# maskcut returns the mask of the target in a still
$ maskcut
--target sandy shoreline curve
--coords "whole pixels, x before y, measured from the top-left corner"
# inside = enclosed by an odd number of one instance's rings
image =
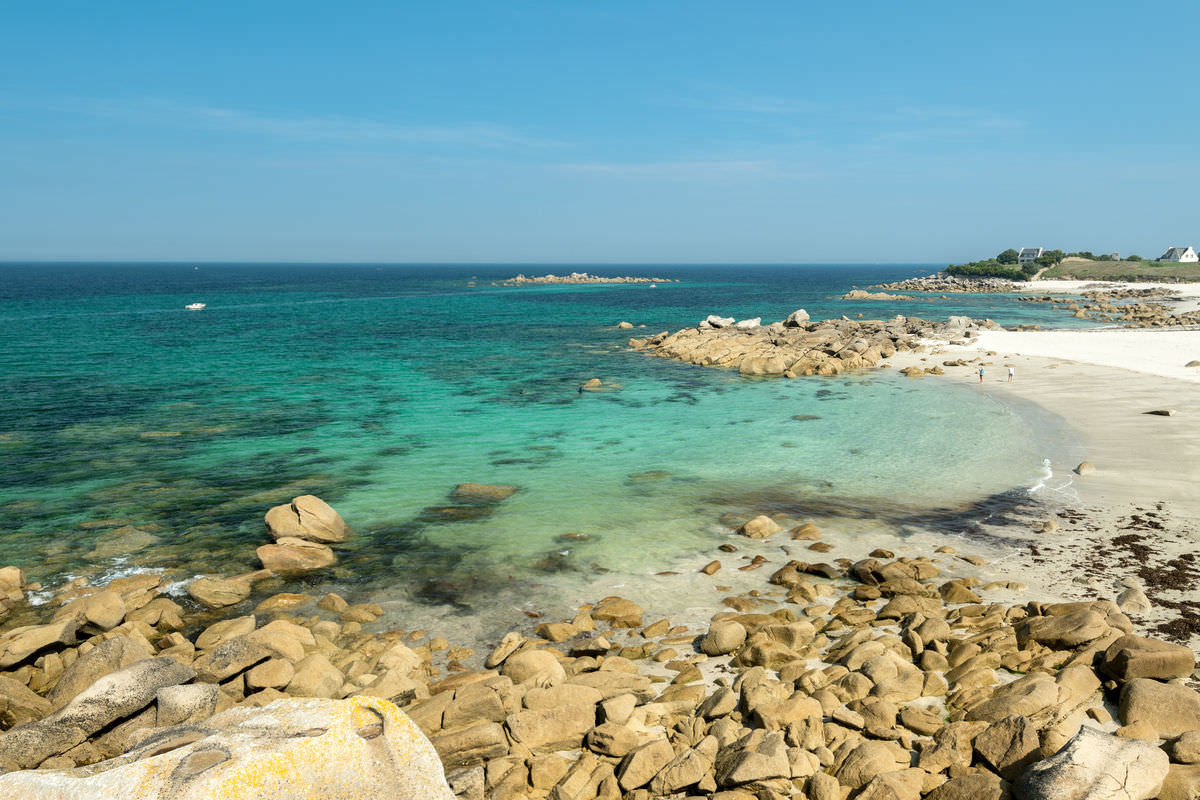
[[[1132,615],[1140,630],[1150,630],[1173,623],[1194,648],[1200,640],[1200,571],[1190,565],[1200,535],[1200,385],[1200,367],[1184,366],[1200,356],[1200,330],[1107,328],[1087,330],[985,331],[967,344],[929,343],[927,353],[899,353],[891,360],[893,368],[940,366],[945,373],[921,378],[970,386],[1005,404],[1032,403],[1051,416],[1074,444],[1072,453],[1094,465],[1095,471],[1081,476],[1073,471],[1077,463],[1054,464],[1050,490],[1059,489],[1049,505],[1060,508],[1053,531],[1039,531],[1035,522],[1027,534],[1011,541],[1011,554],[983,571],[994,576],[1007,575],[1028,584],[1030,596],[1055,596],[1065,599],[1114,598],[1130,585],[1145,587],[1153,607]],[[1008,381],[1008,367],[1015,369],[1014,381]],[[984,365],[984,381],[979,381],[978,368]],[[1188,289],[1200,298],[1200,287]],[[1170,410],[1171,416],[1150,413]]]

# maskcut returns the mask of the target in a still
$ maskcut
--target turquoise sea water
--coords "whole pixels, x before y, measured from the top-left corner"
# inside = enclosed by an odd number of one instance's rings
[[[832,378],[750,379],[630,352],[627,338],[693,325],[710,313],[774,321],[803,306],[814,318],[969,315],[1011,324],[1080,325],[1062,312],[996,295],[864,303],[839,300],[848,289],[934,271],[920,266],[679,267],[292,265],[8,265],[0,273],[0,563],[15,563],[50,586],[70,574],[99,579],[122,570],[157,569],[179,581],[200,573],[232,574],[257,568],[253,549],[265,541],[262,513],[302,492],[316,494],[335,506],[355,531],[334,571],[305,580],[309,590],[469,609],[544,575],[646,574],[677,556],[709,550],[735,519],[782,510],[796,515],[881,515],[933,525],[1038,480],[1050,443],[1034,420],[961,385],[904,379],[884,370]],[[501,287],[493,282],[514,275],[573,271],[678,278],[658,285]],[[519,492],[495,505],[469,505],[449,497],[462,482],[515,485]],[[579,394],[577,385],[597,376],[609,391]]]

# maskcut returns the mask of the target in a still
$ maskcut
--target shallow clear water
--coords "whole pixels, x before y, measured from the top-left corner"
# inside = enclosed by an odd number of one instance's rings
[[[692,325],[710,313],[774,321],[803,306],[815,317],[968,314],[1010,324],[1080,325],[1066,314],[996,295],[866,303],[839,300],[849,288],[930,272],[929,267],[586,267],[593,273],[655,275],[681,280],[657,285],[499,287],[492,282],[518,273],[571,272],[571,266],[175,265],[0,265],[0,531],[1,563],[17,563],[39,580],[133,568],[158,568],[176,577],[253,570],[266,508],[302,493],[315,493],[335,506],[355,531],[336,571],[307,581],[366,596],[471,606],[539,575],[645,574],[673,558],[709,549],[733,519],[761,513],[922,516],[937,508],[948,514],[1039,479],[1048,443],[1035,421],[960,385],[907,380],[884,370],[857,375],[795,380],[745,379],[730,371],[692,367],[628,351],[627,337]],[[449,497],[461,482],[516,485],[520,491],[500,504],[472,507]],[[137,538],[112,537],[114,519],[143,529]],[[609,391],[580,394],[577,385],[597,376]],[[615,329],[622,319],[640,327],[632,332]],[[194,301],[208,303],[204,312],[184,311]]]

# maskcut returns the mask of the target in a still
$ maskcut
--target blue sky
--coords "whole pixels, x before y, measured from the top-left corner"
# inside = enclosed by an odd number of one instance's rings
[[[943,262],[976,259],[1009,247],[1040,246],[1157,255],[1169,245],[1200,244],[1195,198],[1200,172],[1196,49],[1200,4],[1180,2],[897,3],[711,2],[346,2],[68,3],[47,1],[8,5],[0,31],[0,259],[619,262]]]

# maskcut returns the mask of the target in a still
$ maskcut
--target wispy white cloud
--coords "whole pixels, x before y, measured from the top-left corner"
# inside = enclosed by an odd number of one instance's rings
[[[923,102],[900,96],[860,97],[849,100],[758,93],[728,86],[701,84],[692,93],[669,100],[666,105],[683,109],[714,112],[755,125],[768,139],[800,134],[818,141],[834,136],[843,141],[856,139],[855,133],[877,134],[897,141],[968,135],[984,135],[990,132],[1023,128],[1027,123],[1018,116],[986,107],[949,105]]]
[[[931,105],[916,105],[903,103],[881,105],[874,112],[874,118],[883,123],[890,123],[902,131],[904,125],[914,124],[924,127],[933,127],[950,132],[978,131],[1022,128],[1027,124],[1025,119],[1013,114],[1001,114],[989,109]]]
[[[291,116],[244,109],[186,103],[160,99],[146,99],[133,101],[82,101],[57,105],[56,110],[97,117],[125,120],[137,124],[211,131],[279,139],[352,143],[394,143],[410,145],[437,145],[482,148],[547,148],[563,146],[562,142],[530,135],[505,125],[481,121],[446,124],[403,123],[334,115],[322,116]]]
[[[618,162],[593,162],[560,164],[559,169],[570,172],[595,175],[628,178],[689,181],[694,180],[723,180],[772,177],[779,173],[781,165],[774,160],[690,160],[622,163]]]

